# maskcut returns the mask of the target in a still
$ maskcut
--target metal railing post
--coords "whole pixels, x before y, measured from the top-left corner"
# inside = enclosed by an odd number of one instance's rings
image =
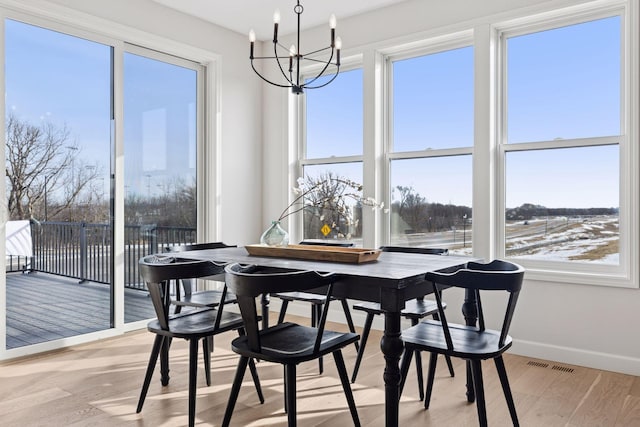
[[[86,228],[86,223],[82,222],[80,225],[80,283],[84,283],[87,279],[87,273],[86,275],[87,267],[87,257],[88,259]]]

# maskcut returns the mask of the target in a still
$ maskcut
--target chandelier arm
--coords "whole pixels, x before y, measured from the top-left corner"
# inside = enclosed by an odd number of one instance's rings
[[[328,62],[327,61],[313,58],[303,58],[306,60],[319,63],[333,65],[337,65],[336,63]]]
[[[305,57],[319,53],[329,49],[335,49],[330,46],[326,46],[328,47],[323,48],[307,53],[302,56],[306,59],[308,59]]]
[[[315,87],[309,86],[311,84],[320,77],[324,74],[328,67],[331,63],[331,61],[333,58],[333,49],[332,52],[328,62],[327,62],[319,73],[313,78],[309,81],[303,85],[303,87],[308,88],[313,88]],[[317,86],[320,87],[325,86],[325,84],[321,85],[323,86]],[[309,58],[308,58],[308,60],[314,60]],[[338,67],[338,72],[339,70],[339,65]],[[320,61],[315,60],[318,62]],[[330,80],[333,81],[333,79]]]
[[[281,47],[284,50],[288,52],[289,50],[289,48],[288,48],[278,41],[277,44],[277,46]],[[275,49],[276,43],[274,43],[274,51]]]
[[[275,86],[283,88],[289,88],[292,83],[288,78],[287,80],[291,84],[287,85],[286,85],[275,83],[269,80],[260,74],[260,73],[255,67],[252,60],[251,60],[251,64],[252,68],[257,75],[263,80],[268,83]]]
[[[274,53],[276,61],[281,72],[284,78],[292,85],[294,84],[292,78],[288,77],[287,76],[284,70],[281,65],[280,60],[280,58],[277,53],[277,45],[278,44],[274,43]],[[289,86],[284,86],[287,87]]]
[[[336,72],[330,80],[320,85],[316,86],[309,86],[305,85],[304,88],[307,89],[314,89],[321,88],[328,85],[329,84],[333,81],[334,81],[337,76],[338,76],[339,70],[339,65],[338,68],[336,71]],[[316,80],[319,76],[317,77],[308,83],[311,83]]]

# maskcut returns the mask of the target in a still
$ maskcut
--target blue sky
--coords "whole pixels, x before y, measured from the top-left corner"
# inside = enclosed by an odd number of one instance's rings
[[[620,134],[620,51],[611,47],[620,45],[620,19],[616,17],[508,39],[507,134],[510,143]],[[110,47],[8,20],[6,24],[6,110],[35,123],[46,120],[58,125],[67,124],[73,138],[82,148],[82,156],[90,163],[99,162],[108,174],[110,153]],[[392,139],[397,151],[473,146],[473,48],[467,47],[437,54],[394,62]],[[551,150],[507,154],[507,207],[534,203],[552,207],[618,207],[618,173],[619,155],[617,146],[572,150]],[[175,116],[188,121],[195,112],[194,102],[181,97],[193,82],[193,71],[130,55],[125,58],[125,103],[125,115],[129,114],[126,137],[135,145],[161,141],[156,157],[136,160],[141,170],[128,184],[129,190],[145,193],[154,168],[164,168],[172,155],[170,143],[181,139],[192,148],[196,130],[188,127],[175,132],[158,130],[153,123],[164,129],[167,120]],[[322,89],[308,90],[308,157],[313,158],[362,154],[363,141],[362,90],[362,70],[343,71],[334,82]],[[471,156],[393,162],[391,169],[392,185],[412,186],[429,201],[471,205]],[[361,165],[342,165],[342,173],[362,182]],[[189,147],[187,164],[193,164],[195,152]],[[146,138],[140,136],[145,126],[149,134]]]
[[[102,178],[103,191],[108,198],[111,149],[111,47],[94,42],[11,20],[5,20],[6,44],[6,97],[7,112],[33,124],[49,122],[59,127],[66,126],[70,131],[71,141],[80,147],[78,155],[86,164],[98,165]],[[125,83],[124,87],[125,111],[126,189],[129,194],[156,195],[173,179],[168,176],[167,169],[172,169],[171,175],[184,177],[194,173],[184,170],[195,167],[195,125],[196,72],[192,70],[127,53],[124,62]]]
[[[514,143],[615,135],[620,135],[620,17],[613,17],[577,25],[510,38],[507,45],[507,143]],[[467,47],[393,62],[392,138],[396,152],[473,146],[474,115],[473,106],[473,47]],[[506,163],[506,194],[507,208],[532,203],[553,207],[619,207],[619,151],[617,146],[553,150],[508,154]],[[308,91],[308,158],[362,154],[362,72],[357,70],[342,73],[331,85],[318,91]],[[392,185],[411,186],[426,199],[435,202],[471,205],[471,156],[396,161],[391,166]]]

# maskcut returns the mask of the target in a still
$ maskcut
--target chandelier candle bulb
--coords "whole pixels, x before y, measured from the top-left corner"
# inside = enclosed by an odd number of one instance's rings
[[[331,47],[335,47],[335,29],[337,24],[335,15],[333,14],[332,13],[329,19],[329,23],[331,35]]]
[[[293,68],[293,58],[296,54],[296,49],[295,45],[291,45],[290,49],[289,50],[289,72],[292,72]]]
[[[255,32],[252,28],[249,33],[250,47],[250,58],[253,58],[254,52],[254,45],[256,38]]]
[[[339,66],[340,64],[340,54],[342,46],[342,41],[340,37],[337,37],[335,45],[336,51],[336,65]]]
[[[274,26],[274,30],[273,43],[277,43],[278,35],[278,28],[280,20],[280,12],[277,8],[273,16]]]

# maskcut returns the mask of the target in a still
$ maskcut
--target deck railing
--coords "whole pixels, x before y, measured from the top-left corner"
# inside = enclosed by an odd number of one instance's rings
[[[109,224],[58,222],[50,221],[32,224],[31,230],[33,245],[33,256],[30,262],[23,261],[21,270],[39,271],[78,279],[80,282],[87,281],[102,283],[112,283],[111,251],[112,241],[112,230]],[[138,260],[148,254],[162,252],[166,246],[196,242],[196,228],[180,227],[170,227],[150,225],[125,225],[125,250],[124,254],[125,274],[125,288],[145,289],[138,272]],[[16,271],[11,262],[11,271]]]

